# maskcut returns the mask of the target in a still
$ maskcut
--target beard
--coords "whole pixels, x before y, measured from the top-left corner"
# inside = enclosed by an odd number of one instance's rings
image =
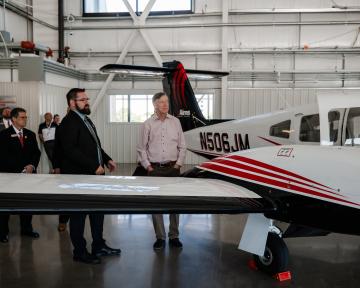
[[[88,115],[90,115],[91,112],[89,104],[86,104],[83,109],[80,109],[80,108],[76,103],[76,107],[77,111],[78,111],[83,114]]]

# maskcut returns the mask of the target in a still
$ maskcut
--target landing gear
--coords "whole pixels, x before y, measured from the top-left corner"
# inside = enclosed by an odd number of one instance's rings
[[[264,256],[260,256],[256,255],[253,256],[257,266],[259,270],[261,270],[272,275],[288,270],[288,264],[289,254],[288,249],[285,243],[281,237],[277,234],[270,232],[272,233],[268,233],[268,236],[265,249]]]

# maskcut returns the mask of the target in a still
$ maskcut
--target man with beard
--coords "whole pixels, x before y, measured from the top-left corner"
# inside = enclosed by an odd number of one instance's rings
[[[117,167],[115,163],[103,150],[94,125],[91,120],[87,117],[90,113],[89,99],[84,89],[72,88],[66,95],[69,108],[69,113],[63,118],[56,137],[60,137],[56,153],[62,157],[59,160],[60,172],[64,174],[105,175],[104,165],[106,165],[111,172]],[[97,264],[101,262],[99,256],[116,255],[120,254],[120,249],[113,249],[106,245],[103,236],[103,231],[104,215],[96,214],[89,214],[91,230],[93,240],[92,245],[92,255],[86,250],[86,241],[83,235],[84,233],[86,214],[75,214],[70,216],[70,235],[72,243],[74,247],[73,254],[73,259],[80,262],[93,264]]]
[[[10,113],[11,113],[11,108],[9,107],[4,107],[2,111],[2,117],[3,117],[1,121],[0,122],[0,131],[4,130],[10,127],[12,124]]]

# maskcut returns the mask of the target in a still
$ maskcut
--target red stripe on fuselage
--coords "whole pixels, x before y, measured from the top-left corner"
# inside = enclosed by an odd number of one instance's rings
[[[283,145],[281,144],[266,138],[259,136],[258,135],[259,138],[272,144],[277,145]]]
[[[340,196],[343,196],[339,194],[325,189],[316,187],[312,185],[287,177],[269,172],[261,169],[235,162],[225,159],[221,159],[217,158],[219,159],[215,159],[210,162],[207,162],[210,164],[215,162],[218,163],[230,166],[236,168],[245,170],[276,178],[281,179],[287,181],[295,182],[295,183],[299,184],[313,188],[326,192]]]
[[[267,184],[281,188],[291,190],[298,192],[324,198],[354,205],[359,206],[360,205],[352,202],[348,201],[316,191],[301,187],[297,186],[298,185],[289,184],[275,180],[252,174],[245,172],[239,171],[214,164],[211,164],[211,162],[206,162],[201,164],[200,168],[206,168],[215,172],[219,172],[225,174],[229,176],[233,176],[241,178],[258,182],[265,185]]]
[[[236,155],[226,155],[223,157],[233,159],[257,166],[267,169],[294,177],[302,180],[307,181],[332,190],[336,190],[329,187],[317,182],[302,176],[275,166],[264,163],[253,159],[242,156]]]

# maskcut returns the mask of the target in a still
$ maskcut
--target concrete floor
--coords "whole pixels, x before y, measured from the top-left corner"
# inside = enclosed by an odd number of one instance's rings
[[[360,237],[335,234],[326,237],[290,239],[286,240],[290,253],[290,267],[293,278],[291,282],[281,283],[260,272],[250,270],[246,265],[250,255],[236,249],[246,217],[245,215],[182,215],[180,219],[181,238],[185,247],[180,251],[171,249],[167,246],[165,251],[155,253],[151,247],[155,239],[150,215],[116,215],[105,217],[104,235],[111,247],[119,247],[123,250],[121,256],[104,258],[101,265],[89,265],[73,262],[71,245],[68,232],[57,232],[57,216],[35,216],[33,222],[34,227],[41,235],[40,239],[33,240],[19,236],[18,217],[12,215],[10,223],[10,241],[7,245],[0,243],[0,287],[8,288],[17,287],[169,287],[330,287],[359,287],[360,277]],[[132,171],[133,166],[119,168],[124,175]],[[86,239],[91,239],[89,226],[86,226]]]

